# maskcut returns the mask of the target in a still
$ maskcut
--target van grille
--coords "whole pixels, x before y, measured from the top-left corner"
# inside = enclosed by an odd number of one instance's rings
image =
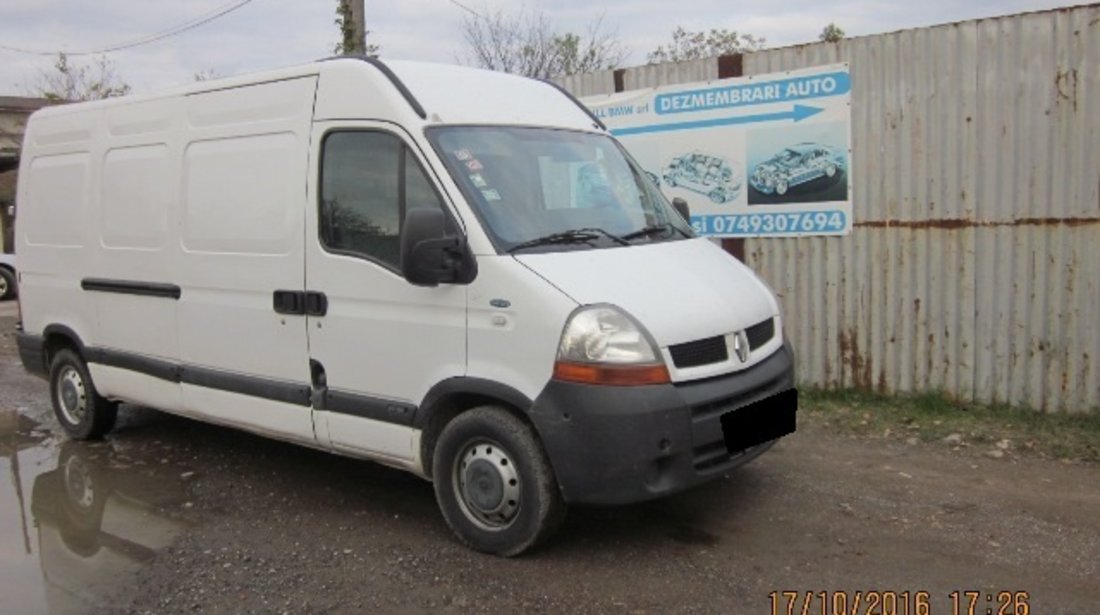
[[[717,336],[670,346],[669,351],[675,366],[681,369],[722,362],[728,360],[728,353],[724,336]]]
[[[725,362],[729,357],[725,336],[707,338],[670,346],[669,351],[675,366],[680,369]],[[775,325],[773,317],[754,325],[745,330],[750,350],[755,350],[764,345],[775,336]]]
[[[746,336],[748,340],[750,349],[755,350],[762,346],[773,338],[775,334],[775,326],[773,317],[768,319],[746,329]]]

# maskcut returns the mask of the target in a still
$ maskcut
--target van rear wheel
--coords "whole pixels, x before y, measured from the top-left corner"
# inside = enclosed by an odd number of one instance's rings
[[[461,414],[446,426],[440,436],[433,458],[434,488],[439,506],[448,524],[461,541],[475,550],[502,556],[518,555],[542,542],[555,532],[564,518],[566,509],[550,464],[533,428],[498,406],[482,406]]]
[[[69,437],[78,440],[99,439],[114,427],[117,417],[117,404],[100,396],[96,390],[84,361],[75,351],[66,348],[58,351],[51,361],[49,381],[53,408],[58,421]]]

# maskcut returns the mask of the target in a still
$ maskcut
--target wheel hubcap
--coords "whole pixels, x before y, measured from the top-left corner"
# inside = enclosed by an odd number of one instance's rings
[[[8,288],[8,284],[6,278],[0,275],[0,297],[6,295]]]
[[[57,395],[61,411],[65,419],[72,424],[77,425],[83,421],[87,410],[87,397],[84,383],[80,375],[74,367],[66,366],[59,378],[57,385]]]
[[[513,460],[496,442],[480,441],[468,444],[456,460],[453,479],[456,494],[464,514],[477,525],[487,530],[500,530],[510,526],[515,519],[520,506],[521,485]]]

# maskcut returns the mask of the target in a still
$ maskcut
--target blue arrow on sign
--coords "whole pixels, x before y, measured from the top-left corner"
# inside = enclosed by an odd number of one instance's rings
[[[612,135],[619,136],[658,132],[686,130],[740,124],[784,120],[788,119],[798,122],[824,111],[824,108],[795,104],[791,111],[786,111],[769,113],[673,123],[641,126],[612,129]]]

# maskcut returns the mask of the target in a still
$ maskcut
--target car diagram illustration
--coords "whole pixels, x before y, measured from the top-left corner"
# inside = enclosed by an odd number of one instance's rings
[[[832,146],[813,143],[801,143],[787,147],[769,159],[755,166],[749,181],[753,188],[764,194],[784,195],[792,188],[822,177],[832,178],[845,170],[846,164],[844,154]]]
[[[664,180],[669,187],[679,186],[706,195],[713,201],[720,204],[735,199],[741,190],[742,176],[727,159],[718,156],[697,152],[692,152],[674,157],[668,163],[664,171]]]

